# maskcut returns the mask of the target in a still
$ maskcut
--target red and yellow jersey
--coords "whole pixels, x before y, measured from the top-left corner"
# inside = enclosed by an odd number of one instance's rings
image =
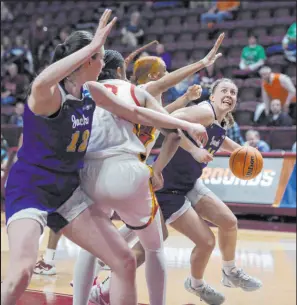
[[[142,142],[146,149],[146,158],[149,156],[152,149],[160,133],[156,128],[148,126],[140,126],[139,129],[138,135],[141,142]],[[161,95],[157,97],[155,97],[158,102],[162,105],[162,97]],[[145,89],[148,84],[149,83],[142,85],[141,85],[138,87]]]
[[[146,149],[142,142],[140,141],[139,136],[138,126],[128,121],[117,116],[106,110],[99,107],[96,107],[93,118],[92,131],[86,155],[86,159],[102,159],[126,153],[143,157],[140,159],[145,159]],[[101,83],[121,99],[124,103],[137,105],[140,106],[134,91],[136,86],[126,81],[116,79],[114,80],[110,80],[102,81]]]

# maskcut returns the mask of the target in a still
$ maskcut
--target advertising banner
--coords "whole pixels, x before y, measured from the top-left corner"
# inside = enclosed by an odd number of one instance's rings
[[[278,186],[283,162],[283,158],[264,158],[264,166],[262,172],[254,179],[247,181],[236,178],[231,172],[229,168],[229,157],[223,156],[217,156],[213,161],[209,163],[208,167],[204,169],[202,177],[204,184],[210,189],[221,199],[225,202],[230,203],[266,204],[271,206],[274,202]]]
[[[281,202],[280,205],[281,208],[296,208],[296,165],[295,163],[294,168],[289,181],[285,190],[285,192]]]

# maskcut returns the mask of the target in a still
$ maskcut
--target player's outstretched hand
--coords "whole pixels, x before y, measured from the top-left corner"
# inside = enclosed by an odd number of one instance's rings
[[[117,19],[116,17],[113,18],[111,22],[108,23],[109,20],[112,13],[111,9],[106,9],[100,19],[99,24],[93,39],[91,43],[96,51],[99,52],[101,48],[105,43],[108,36],[111,30]]]
[[[193,138],[199,147],[201,147],[205,146],[208,140],[208,137],[206,129],[203,125],[194,123],[191,123],[191,129],[190,127],[187,131],[189,135]]]
[[[214,46],[210,51],[203,59],[202,61],[205,67],[212,65],[216,60],[222,56],[222,53],[218,53],[217,55],[218,50],[221,45],[225,35],[224,33],[221,33],[216,41],[215,45]]]

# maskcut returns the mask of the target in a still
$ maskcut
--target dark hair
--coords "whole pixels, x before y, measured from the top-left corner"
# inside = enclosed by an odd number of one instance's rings
[[[53,57],[51,63],[53,63],[76,52],[89,44],[90,44],[93,38],[93,34],[91,32],[85,31],[75,31],[68,37],[67,38],[64,43],[60,44],[58,44],[54,51]]]
[[[105,65],[100,74],[98,78],[98,81],[102,80],[113,79],[118,79],[117,70],[118,67],[124,68],[125,61],[123,57],[118,51],[112,50],[105,50],[104,59],[104,61]]]
[[[258,36],[252,33],[251,32],[249,36],[248,34],[248,38],[254,37],[257,41],[258,40]]]
[[[212,85],[210,89],[210,94],[214,94],[215,91],[218,85],[222,82],[230,82],[236,85],[233,80],[232,80],[228,78],[220,78],[222,79],[217,79]],[[222,124],[228,126],[226,127],[231,128],[234,124],[235,122],[233,116],[231,112],[228,112],[224,118]]]

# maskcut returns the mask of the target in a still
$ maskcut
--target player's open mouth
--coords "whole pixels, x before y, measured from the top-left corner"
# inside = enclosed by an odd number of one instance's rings
[[[223,104],[226,104],[230,106],[232,105],[232,100],[228,98],[227,98],[223,100]]]

